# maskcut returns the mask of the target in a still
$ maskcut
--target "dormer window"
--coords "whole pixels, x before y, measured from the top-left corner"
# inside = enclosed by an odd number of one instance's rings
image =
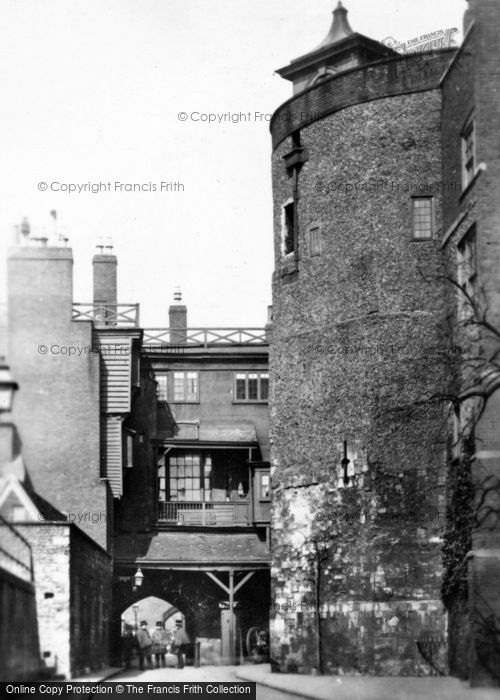
[[[330,67],[324,67],[317,72],[309,81],[308,86],[312,86],[317,84],[329,78],[338,73],[338,68]]]

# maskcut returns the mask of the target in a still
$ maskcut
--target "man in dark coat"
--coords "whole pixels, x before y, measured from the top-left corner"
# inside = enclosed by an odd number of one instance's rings
[[[132,631],[132,627],[128,624],[124,623],[122,633],[121,644],[122,660],[126,669],[129,669],[131,665],[131,659],[136,642],[135,638]]]
[[[144,658],[146,658],[149,670],[153,668],[151,651],[152,647],[152,640],[147,627],[147,621],[142,620],[140,624],[140,628],[137,632],[137,637],[139,656],[139,661],[140,669],[144,671]]]

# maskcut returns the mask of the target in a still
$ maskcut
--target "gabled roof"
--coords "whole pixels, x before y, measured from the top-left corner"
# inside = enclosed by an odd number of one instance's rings
[[[33,492],[29,492],[16,476],[11,474],[6,477],[0,478],[0,512],[6,520],[10,521],[8,510],[14,505],[22,506],[25,510],[26,514],[26,521],[42,523],[46,521],[66,521],[67,519],[61,512],[40,496]]]

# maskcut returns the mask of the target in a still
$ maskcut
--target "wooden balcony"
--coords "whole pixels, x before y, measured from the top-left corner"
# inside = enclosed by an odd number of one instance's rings
[[[200,526],[229,527],[235,525],[242,526],[251,524],[249,516],[250,505],[248,500],[241,501],[183,502],[159,502],[158,521],[160,523],[182,526]]]

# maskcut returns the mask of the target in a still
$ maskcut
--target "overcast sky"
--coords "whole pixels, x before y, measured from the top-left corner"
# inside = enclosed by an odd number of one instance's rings
[[[181,285],[191,326],[262,326],[266,321],[266,306],[271,303],[272,237],[269,116],[291,93],[291,85],[273,72],[313,48],[328,34],[334,0],[2,0],[0,18],[0,79],[2,98],[0,171],[2,192],[0,211],[2,276],[13,225],[25,216],[41,227],[51,209],[57,210],[60,223],[67,228],[74,255],[74,301],[92,301],[91,260],[98,236],[112,237],[119,264],[119,301],[141,303],[141,321],[148,326],[166,326],[174,286]],[[465,0],[345,0],[353,30],[381,41],[390,36],[402,42],[432,31],[456,27],[461,31]],[[71,193],[55,191],[64,184],[111,183],[111,191]],[[206,123],[201,114],[250,113],[250,121]],[[134,193],[125,191],[126,183],[155,184],[157,190]],[[161,190],[161,183],[173,183],[173,191]],[[124,183],[123,191],[115,191],[115,182]],[[47,183],[47,192],[37,189],[40,182]]]

